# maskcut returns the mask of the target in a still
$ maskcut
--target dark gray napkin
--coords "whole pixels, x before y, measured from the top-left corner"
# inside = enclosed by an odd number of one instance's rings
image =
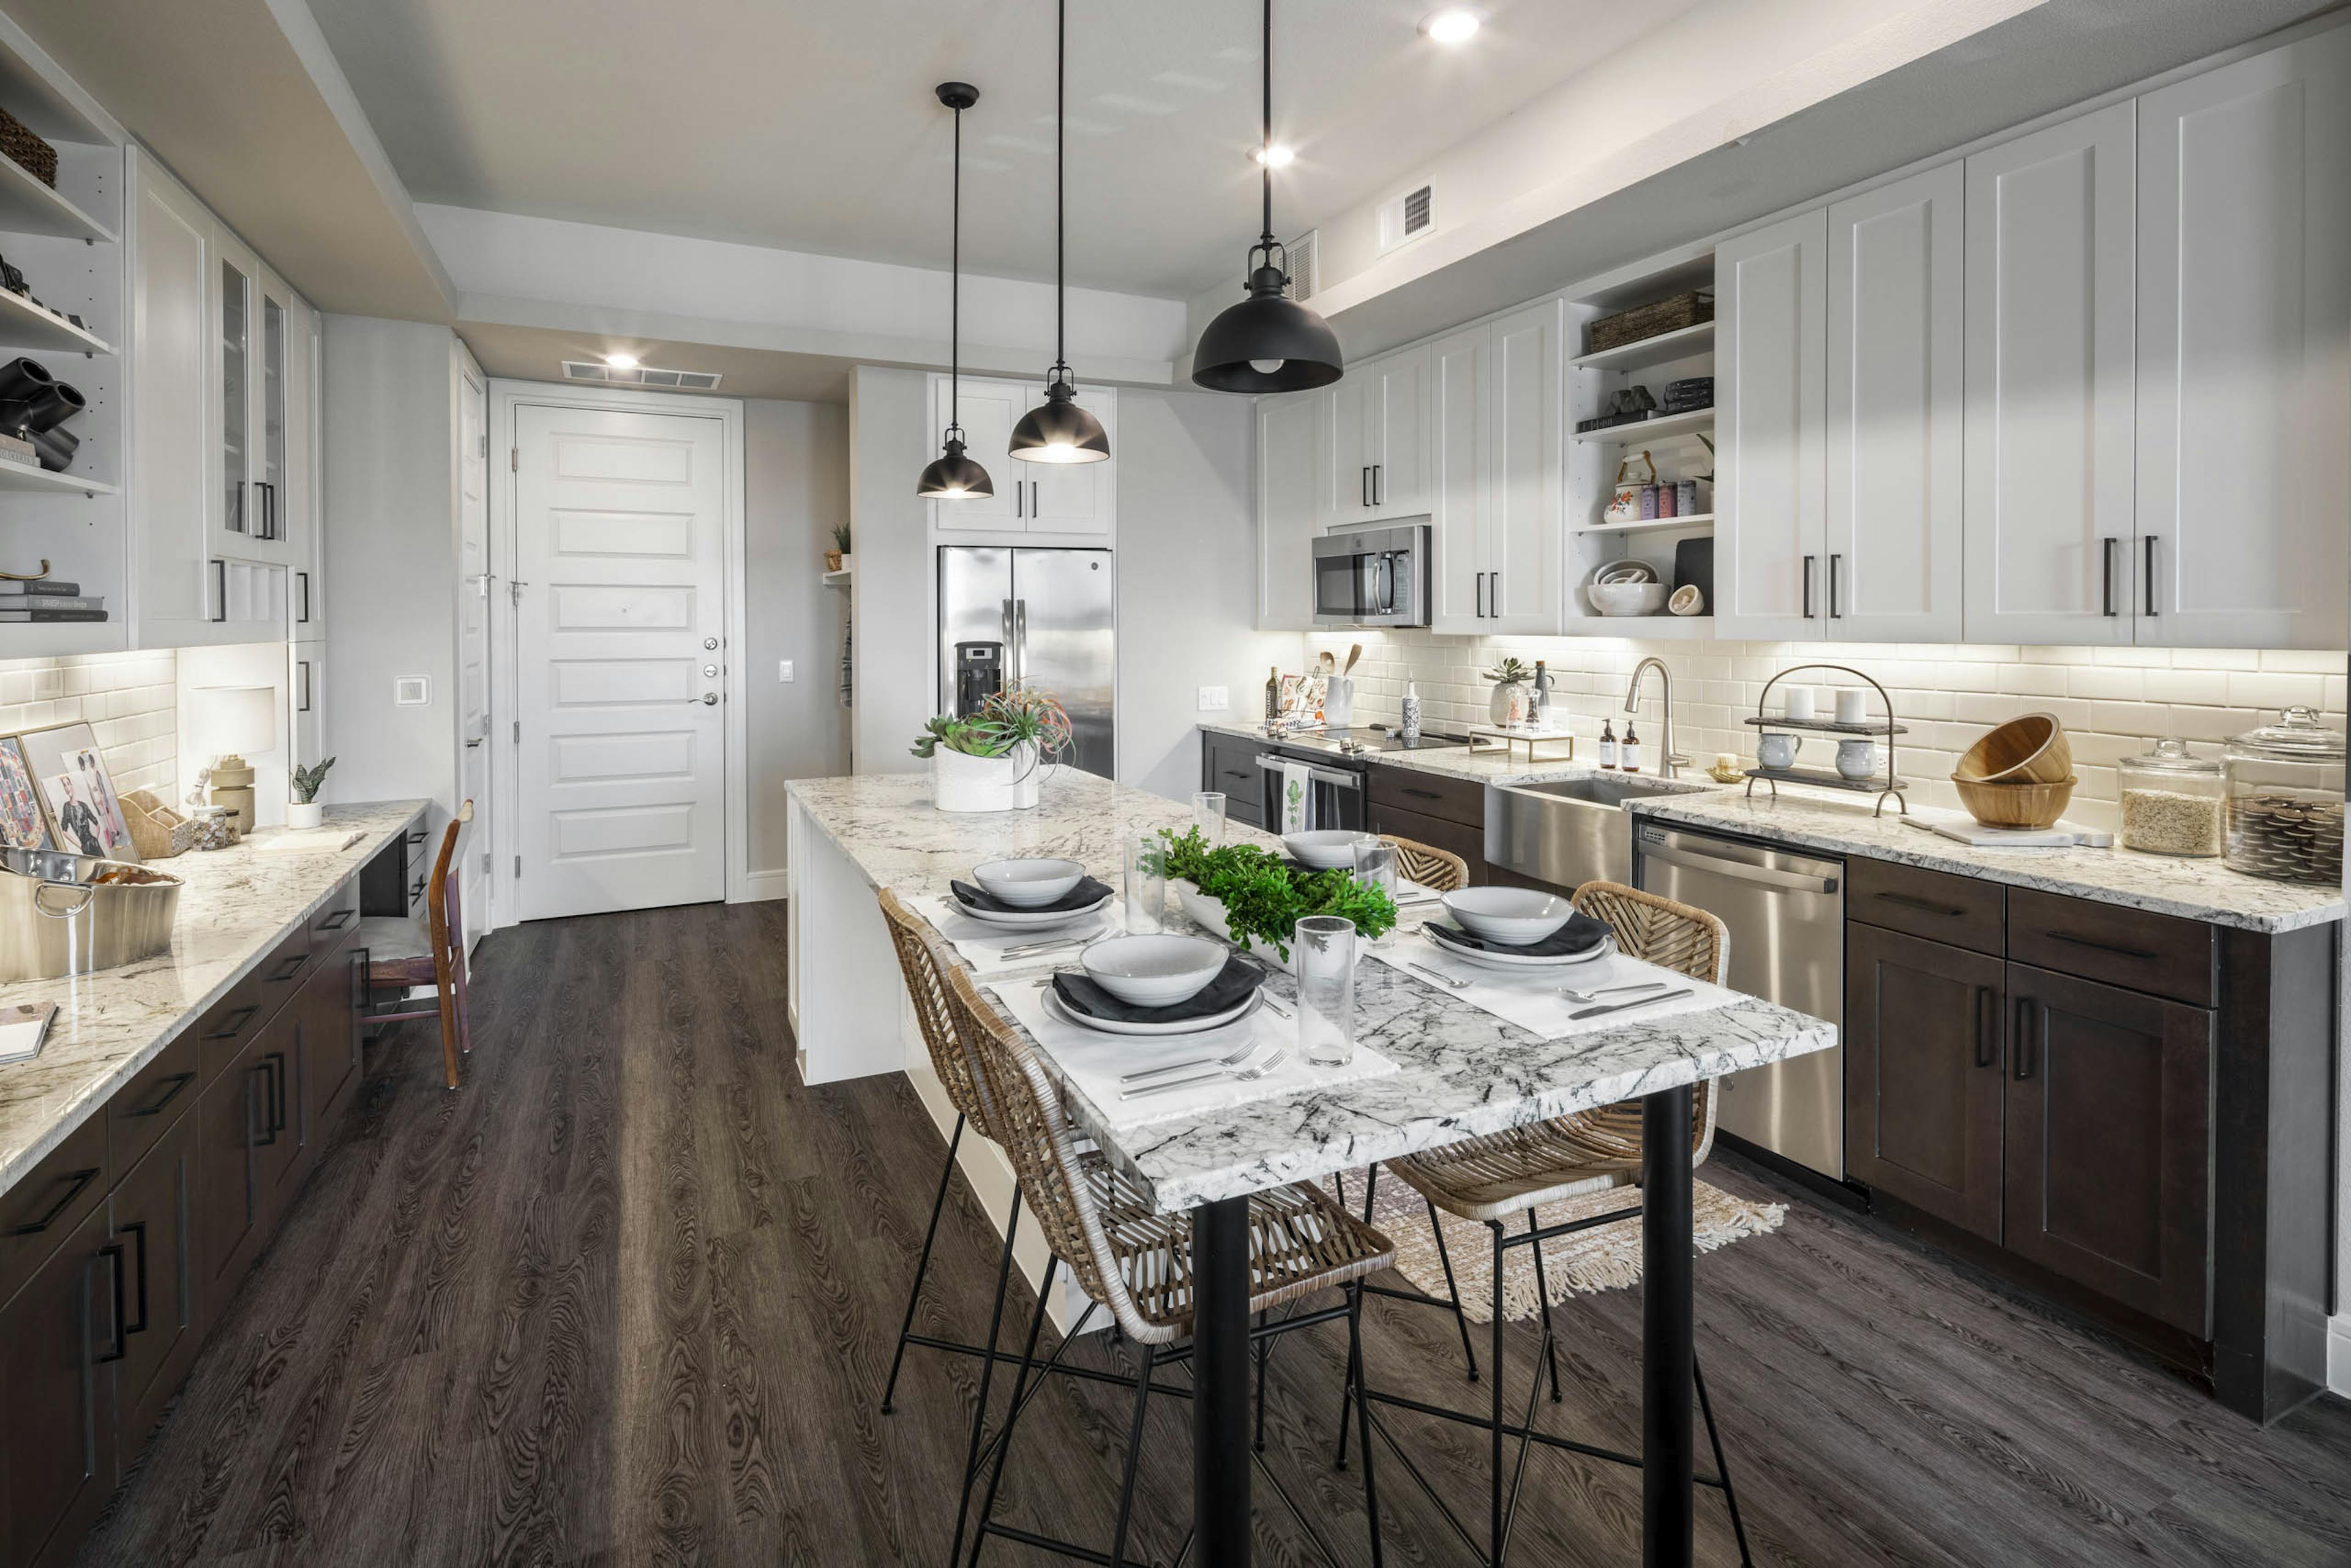
[[[1578,912],[1572,915],[1567,923],[1539,944],[1515,945],[1489,941],[1464,930],[1431,922],[1422,927],[1425,933],[1442,945],[1482,952],[1534,956],[1568,956],[1590,951],[1610,933],[1606,923]]]
[[[998,899],[979,887],[961,881],[951,881],[950,886],[955,897],[967,906],[994,913],[1016,915],[1078,912],[1087,910],[1113,891],[1106,884],[1090,876],[1085,876],[1062,898],[1046,904],[1023,906],[1011,904]]]
[[[1140,1007],[1115,998],[1083,973],[1059,972],[1051,977],[1057,997],[1074,1013],[1099,1019],[1134,1023],[1167,1023],[1213,1016],[1238,1006],[1266,979],[1264,969],[1237,951],[1229,956],[1221,972],[1201,991],[1179,1005],[1162,1008]]]

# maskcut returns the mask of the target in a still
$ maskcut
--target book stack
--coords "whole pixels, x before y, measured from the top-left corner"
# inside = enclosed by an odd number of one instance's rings
[[[19,466],[39,469],[37,452],[31,442],[14,433],[0,433],[0,460],[13,463]]]
[[[84,622],[107,621],[103,596],[82,596],[79,583],[47,578],[32,580],[0,580],[0,622]]]

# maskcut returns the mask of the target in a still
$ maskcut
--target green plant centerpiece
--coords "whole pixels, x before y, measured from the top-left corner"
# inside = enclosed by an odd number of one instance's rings
[[[942,810],[977,811],[1033,808],[1039,801],[1040,773],[1046,763],[1060,760],[1073,746],[1073,727],[1062,703],[1050,694],[1019,687],[989,695],[970,716],[940,715],[930,718],[910,748],[912,755],[934,762],[935,802]]]
[[[290,790],[293,802],[303,804],[312,803],[329,771],[338,759],[332,756],[312,766],[296,766],[291,771]]]
[[[1504,657],[1493,670],[1486,672],[1483,678],[1496,684],[1489,698],[1489,719],[1493,724],[1501,725],[1510,721],[1514,699],[1521,715],[1532,707],[1531,686],[1533,672],[1516,657]]]
[[[1252,939],[1274,951],[1284,965],[1290,961],[1289,940],[1299,919],[1314,915],[1339,916],[1352,921],[1364,939],[1375,939],[1394,928],[1398,912],[1395,902],[1381,889],[1357,882],[1349,870],[1311,870],[1296,867],[1273,852],[1246,843],[1210,848],[1197,826],[1179,835],[1172,829],[1159,829],[1158,869],[1167,880],[1190,882],[1199,893],[1222,904],[1229,938],[1238,945]]]

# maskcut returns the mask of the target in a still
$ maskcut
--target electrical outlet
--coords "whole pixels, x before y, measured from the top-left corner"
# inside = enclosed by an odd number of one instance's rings
[[[1197,690],[1197,711],[1204,712],[1225,711],[1229,706],[1229,689],[1224,685],[1202,685]]]
[[[792,683],[795,678],[793,660],[781,660],[778,666],[778,682],[783,683]]]

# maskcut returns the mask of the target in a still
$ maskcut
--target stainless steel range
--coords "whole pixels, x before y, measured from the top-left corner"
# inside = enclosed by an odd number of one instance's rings
[[[1261,779],[1261,803],[1270,831],[1282,821],[1280,792],[1284,758],[1301,759],[1311,764],[1312,821],[1317,829],[1363,829],[1367,821],[1366,777],[1372,757],[1417,750],[1465,747],[1467,737],[1425,731],[1410,742],[1383,725],[1342,729],[1293,733],[1268,740],[1256,758]]]

